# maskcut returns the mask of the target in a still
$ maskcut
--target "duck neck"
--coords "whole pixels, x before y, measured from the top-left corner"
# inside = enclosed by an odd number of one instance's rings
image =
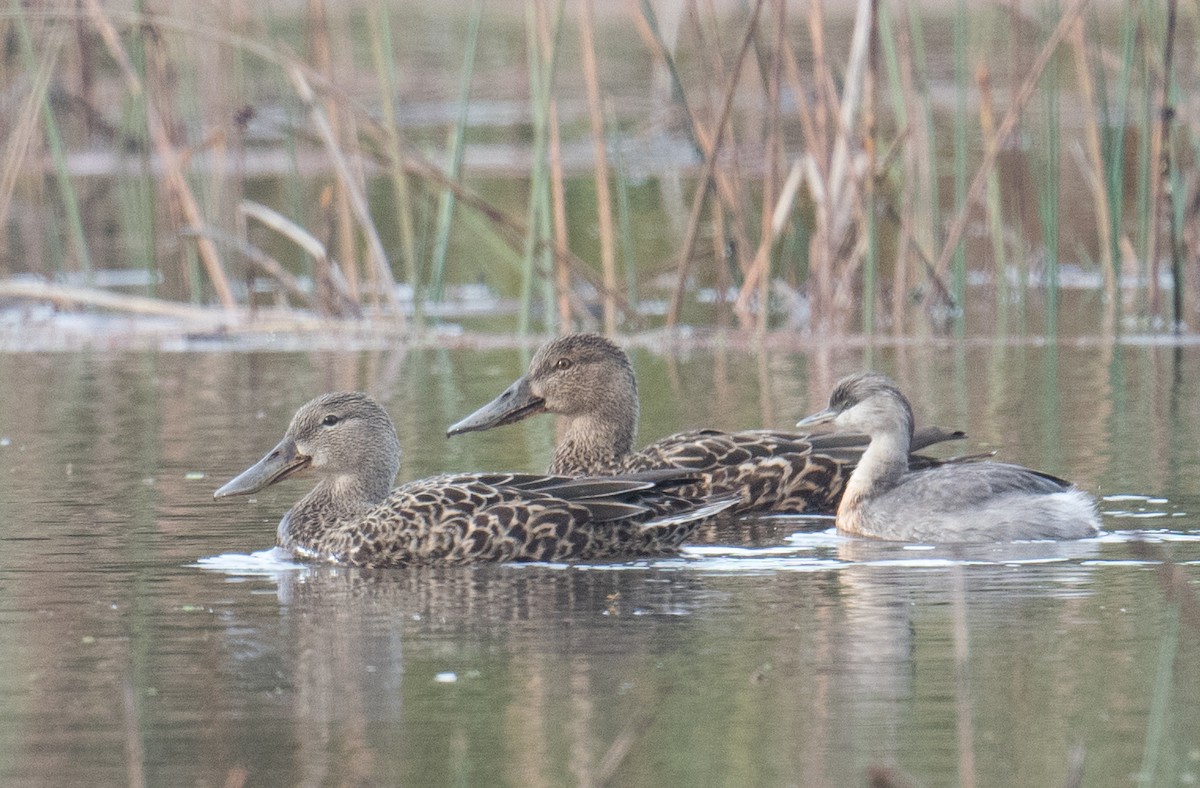
[[[848,483],[838,508],[839,518],[852,512],[864,502],[885,492],[895,486],[908,471],[908,458],[912,436],[902,432],[890,432],[873,436],[855,468]]]
[[[279,524],[277,539],[279,545],[286,548],[312,546],[322,535],[349,520],[354,520],[384,500],[390,488],[390,480],[368,480],[353,476],[343,475],[322,478],[315,487],[287,512]]]
[[[558,425],[559,439],[549,472],[554,474],[575,475],[613,471],[630,451],[637,422],[636,410],[632,415],[607,412],[561,417]]]

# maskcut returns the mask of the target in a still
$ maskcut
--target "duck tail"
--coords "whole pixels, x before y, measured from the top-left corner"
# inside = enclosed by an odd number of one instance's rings
[[[741,497],[736,495],[710,498],[700,505],[683,511],[657,517],[640,524],[639,529],[644,531],[655,530],[676,525],[694,523],[720,515],[735,506],[741,503]]]

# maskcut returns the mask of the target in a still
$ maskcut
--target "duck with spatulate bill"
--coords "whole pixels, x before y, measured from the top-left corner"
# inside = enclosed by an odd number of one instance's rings
[[[319,396],[298,410],[280,443],[260,461],[216,491],[214,498],[250,494],[309,468],[320,476],[317,485],[284,515],[278,527],[277,543],[298,558],[369,567],[490,561],[549,561],[609,559],[672,553],[706,517],[716,515],[733,504],[733,499],[696,502],[673,493],[672,489],[690,481],[686,472],[640,474],[598,479],[529,474],[449,474],[411,482],[391,489],[400,464],[400,446],[390,417],[372,398],[356,391]]]
[[[1068,481],[1017,465],[986,461],[949,464],[920,470],[910,470],[906,461],[914,423],[912,408],[893,380],[879,373],[867,372],[847,376],[836,385],[826,409],[799,421],[798,427],[831,422],[840,429],[870,435],[870,443],[853,472],[837,510],[836,521],[838,531],[888,540],[946,543],[1076,539],[1098,535],[1100,526],[1093,499]]]
[[[597,334],[583,333],[558,337],[542,345],[531,360],[528,371],[491,402],[447,429],[448,436],[491,429],[543,413],[557,414],[566,422],[548,471],[553,474],[580,475],[613,474],[672,468],[690,470],[700,478],[675,492],[701,501],[710,496],[736,495],[741,499],[729,514],[806,513],[833,513],[850,472],[868,442],[864,435],[814,435],[772,430],[725,432],[706,428],[671,435],[636,451],[630,451],[638,428],[639,405],[636,379],[627,354],[611,341]],[[928,428],[914,435],[912,450],[917,451],[936,443],[964,437],[962,433]],[[912,467],[927,467],[940,461],[912,454]]]

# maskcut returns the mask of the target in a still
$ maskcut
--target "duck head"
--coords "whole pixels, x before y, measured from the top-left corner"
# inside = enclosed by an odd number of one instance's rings
[[[251,494],[308,469],[335,481],[344,481],[362,489],[367,496],[382,500],[399,470],[400,448],[392,421],[384,409],[366,394],[359,392],[340,392],[319,396],[303,406],[294,416],[282,440],[258,462],[215,491],[214,498]]]
[[[542,345],[532,359],[526,374],[517,379],[492,401],[450,427],[447,432],[448,437],[468,432],[486,430],[516,422],[539,413],[551,413],[568,417],[600,417],[623,423],[636,425],[638,414],[637,384],[628,357],[616,344],[597,334],[581,333],[559,337]]]

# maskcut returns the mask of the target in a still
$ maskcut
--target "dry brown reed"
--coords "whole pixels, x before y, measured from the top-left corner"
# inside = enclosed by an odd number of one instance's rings
[[[1034,94],[1038,82],[1051,58],[1082,14],[1090,0],[1075,0],[1062,17],[1028,70],[1022,83],[985,150],[984,156],[968,189],[965,202],[959,209],[947,232],[941,251],[934,264],[934,272],[939,278],[944,277],[956,247],[961,240],[969,219],[971,207],[978,199],[1002,147],[1016,128],[1025,107]]]
[[[200,23],[197,17],[141,14],[86,0],[78,7],[11,11],[36,22],[37,52],[5,142],[0,189],[0,220],[10,216],[21,178],[54,140],[46,98],[63,79],[61,53],[71,45],[63,21],[83,22],[104,46],[81,49],[71,62],[108,58],[117,65],[120,91],[145,106],[145,137],[167,198],[158,207],[172,222],[185,296],[230,310],[253,296],[235,292],[217,244],[235,251],[294,304],[329,315],[379,314],[404,323],[395,277],[408,280],[418,325],[424,298],[440,296],[451,248],[479,235],[504,254],[503,266],[525,256],[528,301],[521,325],[540,306],[546,328],[563,331],[590,324],[596,306],[606,333],[648,322],[628,305],[638,279],[660,274],[651,266],[633,276],[624,164],[611,165],[611,140],[645,129],[637,120],[605,109],[608,44],[600,45],[599,24],[617,31],[631,19],[647,56],[671,80],[671,106],[665,116],[697,152],[686,220],[674,242],[665,324],[677,325],[701,287],[715,285],[715,318],[761,334],[781,325],[805,325],[786,314],[778,281],[806,297],[810,330],[844,332],[859,313],[864,332],[924,330],[912,294],[923,289],[926,315],[954,313],[962,326],[964,268],[956,263],[951,289],[946,286],[953,259],[962,259],[973,217],[985,216],[995,291],[996,324],[1003,332],[1011,265],[1024,275],[1038,255],[1011,225],[1013,195],[996,162],[1003,149],[1024,143],[1045,131],[1023,120],[1041,84],[1047,91],[1045,67],[1065,45],[1073,55],[1078,138],[1064,140],[1089,193],[1088,212],[1105,303],[1101,332],[1119,331],[1121,254],[1145,275],[1143,304],[1151,317],[1166,309],[1159,287],[1161,263],[1169,259],[1176,286],[1169,304],[1177,327],[1189,316],[1182,281],[1196,267],[1199,213],[1188,208],[1200,184],[1186,169],[1197,153],[1169,103],[1192,53],[1177,58],[1178,2],[1126,12],[1129,45],[1119,57],[1104,48],[1084,0],[1074,0],[1047,26],[1037,56],[1025,66],[1017,56],[1046,21],[1010,8],[1007,51],[1014,70],[993,100],[989,43],[974,41],[975,77],[955,71],[959,115],[969,88],[978,101],[972,146],[966,145],[966,118],[954,120],[954,204],[938,196],[946,147],[935,138],[946,111],[933,93],[921,11],[904,0],[859,0],[835,22],[830,4],[759,0],[736,12],[708,0],[691,0],[674,10],[678,31],[668,44],[649,0],[628,0],[623,17],[607,6],[599,19],[594,1],[528,0],[530,119],[539,139],[526,218],[484,199],[460,174],[472,80],[462,79],[452,163],[444,166],[399,132],[404,82],[388,9],[346,10],[321,0],[306,0],[297,27],[304,57],[262,34],[263,24]],[[193,38],[261,63],[304,115],[286,144],[322,156],[331,171],[326,199],[298,214],[262,200],[244,201],[244,183],[223,181],[219,166],[205,176],[196,161],[202,151],[218,162],[229,158],[230,124],[202,117],[196,143],[187,140],[196,118],[171,74],[174,59],[187,56],[170,41]],[[572,247],[568,182],[573,135],[589,134],[598,259],[583,261]],[[269,227],[303,249],[314,265],[311,285],[296,274],[296,258],[277,258],[245,237],[244,218]],[[561,42],[564,16],[576,14],[579,63]],[[61,161],[57,172],[70,221],[83,221],[68,199],[73,179]],[[80,70],[84,103],[103,93],[95,70]],[[1057,181],[1042,179],[1038,197],[1057,218]],[[368,186],[382,176],[393,204],[370,206]],[[366,30],[370,67],[355,62],[354,28]],[[1126,133],[1142,148],[1134,168],[1115,147]],[[1119,193],[1136,188],[1139,216],[1126,218]],[[146,30],[145,59],[130,55],[129,34]],[[495,278],[489,263],[475,272],[453,269],[461,279]],[[1129,108],[1136,97],[1150,108],[1141,127]],[[436,202],[438,228],[429,234],[422,224]],[[617,248],[626,257],[627,282],[618,278]],[[207,108],[235,106],[229,94]],[[1016,285],[1022,300],[1030,284],[1021,276]],[[586,123],[576,123],[576,106],[586,107]],[[581,84],[581,101],[563,93]],[[1046,274],[1053,295],[1057,268]],[[71,248],[67,231],[56,248]],[[624,214],[614,221],[614,198]]]
[[[197,200],[185,176],[184,164],[150,96],[146,94],[148,127],[150,138],[163,168],[165,180],[189,228],[198,229],[204,226],[205,222]],[[87,11],[114,59],[120,65],[129,90],[133,95],[143,95],[141,79],[130,66],[131,61],[116,32],[96,0],[84,0]],[[196,244],[210,281],[223,308],[231,310],[237,306],[221,260],[214,243],[206,236],[196,235]]]
[[[667,326],[674,326],[678,321],[684,293],[706,199],[715,174],[722,143],[731,112],[743,63],[746,59],[753,41],[755,28],[764,0],[758,0],[755,4],[725,89],[722,107],[713,131],[710,144],[705,144],[707,135],[698,136],[704,149],[705,163],[693,200],[687,228],[676,266],[676,283],[667,312]],[[692,123],[694,129],[700,130],[700,123]],[[660,47],[660,54],[665,56],[665,49]]]
[[[613,295],[618,287],[616,270],[615,238],[610,189],[604,113],[602,107],[596,51],[596,39],[593,0],[582,0],[579,21],[583,71],[588,101],[590,126],[593,139],[595,184],[602,273],[606,293],[603,299],[603,326],[606,334],[611,335],[616,332],[616,303]]]

